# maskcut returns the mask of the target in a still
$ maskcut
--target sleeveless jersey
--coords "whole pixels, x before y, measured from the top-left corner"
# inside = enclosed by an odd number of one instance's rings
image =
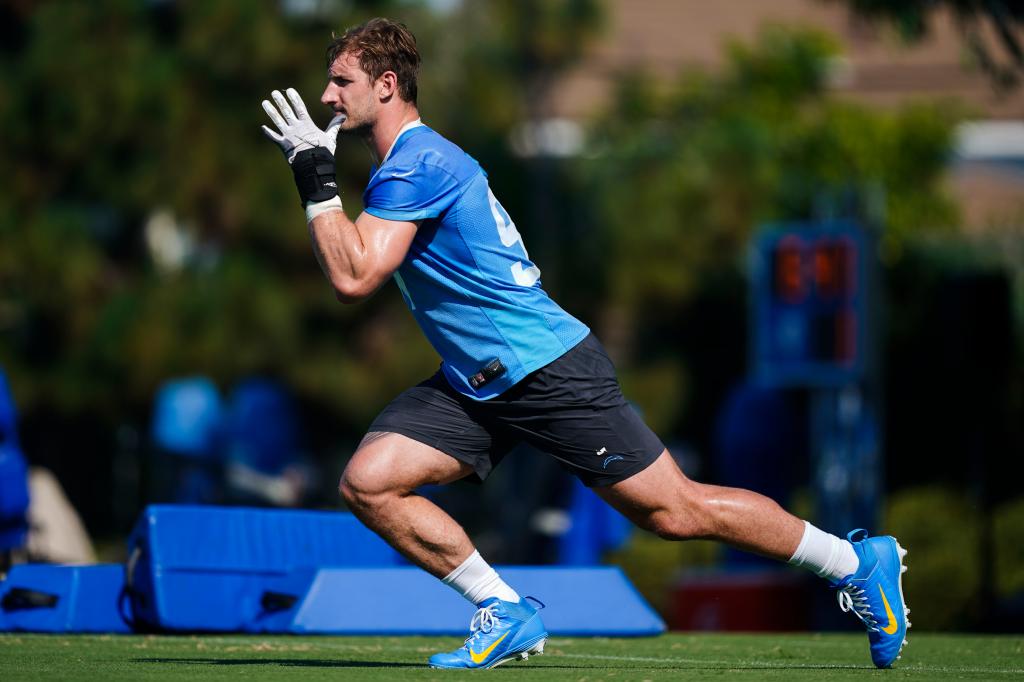
[[[442,359],[442,370],[449,383],[462,394],[481,401],[498,395],[530,373],[557,359],[587,336],[589,328],[559,307],[541,287],[540,271],[530,260],[513,221],[489,188],[486,173],[472,157],[430,128],[420,125],[402,131],[379,168],[375,170],[363,195],[364,211],[385,220],[422,221],[407,255],[394,276],[406,302],[425,335]],[[499,360],[504,371],[480,385],[481,370]]]

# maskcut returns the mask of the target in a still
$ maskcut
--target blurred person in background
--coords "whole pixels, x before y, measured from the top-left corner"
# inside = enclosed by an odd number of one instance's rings
[[[76,564],[94,563],[96,558],[90,538],[77,512],[67,498],[59,481],[49,470],[41,467],[29,467],[20,445],[17,430],[17,417],[14,398],[8,386],[4,373],[0,368],[0,579],[8,571],[13,563],[25,561]]]
[[[28,511],[30,500],[27,465],[18,442],[16,426],[17,419],[14,400],[8,386],[4,370],[0,367],[0,579],[4,576],[14,561],[15,555],[25,547],[28,533]]]
[[[698,484],[685,476],[659,439],[624,400],[607,353],[587,326],[560,308],[542,289],[539,268],[530,260],[514,222],[496,198],[478,162],[421,122],[417,106],[417,73],[421,61],[414,37],[404,25],[376,18],[333,39],[327,50],[328,82],[321,99],[334,116],[323,132],[313,123],[297,91],[276,92],[262,105],[277,130],[264,126],[265,135],[281,147],[292,169],[318,262],[342,303],[362,302],[393,278],[415,319],[443,360],[438,373],[400,395],[376,417],[342,476],[339,490],[353,513],[411,561],[446,583],[478,607],[465,644],[454,652],[434,654],[428,664],[438,668],[487,668],[542,652],[547,634],[537,609],[501,579],[475,549],[465,531],[443,510],[414,491],[421,486],[467,479],[481,482],[517,442],[525,441],[553,457],[637,525],[670,540],[708,539],[810,569],[833,584],[843,610],[850,610],[866,625],[874,664],[888,668],[899,656],[909,624],[901,588],[903,550],[892,537],[870,537],[860,529],[841,540],[787,513],[771,499],[746,490]],[[335,178],[336,137],[340,132],[364,140],[375,167],[363,195],[364,210],[353,222],[344,211]]]
[[[313,477],[312,469],[300,448],[300,430],[295,406],[290,395],[282,384],[269,378],[252,377],[235,386],[227,412],[224,459],[226,496],[232,504],[290,507],[300,506],[308,495]]]

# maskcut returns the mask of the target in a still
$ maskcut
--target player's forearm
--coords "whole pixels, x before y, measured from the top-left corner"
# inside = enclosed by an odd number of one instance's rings
[[[358,225],[349,219],[343,210],[337,209],[321,213],[307,223],[313,245],[314,252],[323,272],[332,285],[340,301],[347,303],[354,303],[369,297],[381,284],[373,265],[373,255]]]
[[[337,132],[346,119],[344,114],[336,115],[326,130],[322,131],[312,122],[298,93],[289,88],[283,96],[278,90],[272,93],[273,103],[264,99],[263,107],[278,131],[263,125],[264,134],[280,147],[292,169],[300,200],[304,208],[316,258],[335,290],[338,299],[346,303],[354,303],[370,296],[400,267],[415,235],[419,223],[382,219],[365,212],[354,222],[345,215],[338,195],[334,154]]]

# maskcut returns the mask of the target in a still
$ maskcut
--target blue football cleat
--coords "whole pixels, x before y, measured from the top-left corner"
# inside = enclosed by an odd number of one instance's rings
[[[526,601],[527,597],[516,603],[493,598],[485,600],[472,618],[470,635],[461,648],[449,653],[439,653],[430,657],[429,665],[434,668],[492,668],[513,659],[525,660],[532,654],[541,655],[548,635],[537,610]],[[543,609],[543,604],[535,600],[540,605]]]
[[[904,600],[902,586],[902,575],[908,568],[902,564],[907,553],[892,536],[868,537],[867,530],[857,529],[846,535],[860,559],[858,570],[835,585],[839,604],[843,612],[852,611],[863,623],[867,629],[872,659],[878,668],[889,668],[900,656],[902,647],[907,644],[906,633],[911,624],[907,617],[911,613]],[[853,539],[862,533],[863,537],[859,540]]]

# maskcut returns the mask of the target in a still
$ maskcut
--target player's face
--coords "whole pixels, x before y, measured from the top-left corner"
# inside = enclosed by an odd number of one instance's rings
[[[345,114],[347,118],[339,130],[349,133],[363,131],[372,127],[376,120],[376,109],[377,101],[374,95],[374,87],[368,74],[360,68],[358,57],[351,52],[345,52],[337,58],[328,70],[328,81],[320,101],[337,113]]]

